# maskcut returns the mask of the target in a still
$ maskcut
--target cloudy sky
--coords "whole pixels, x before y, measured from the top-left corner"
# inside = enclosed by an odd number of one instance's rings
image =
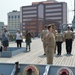
[[[20,7],[23,6],[31,5],[33,1],[34,2],[47,1],[45,0],[0,0],[0,22],[4,22],[4,24],[7,24],[7,13],[13,11],[11,10],[16,10],[20,11]],[[70,23],[71,23],[73,19],[74,13],[72,10],[74,9],[74,0],[57,0],[55,1],[62,2],[67,2],[68,8],[67,12],[68,10],[68,16],[67,16],[69,24]]]

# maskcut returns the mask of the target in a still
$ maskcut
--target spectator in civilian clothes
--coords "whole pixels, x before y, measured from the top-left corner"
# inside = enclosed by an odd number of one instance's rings
[[[7,51],[7,47],[9,46],[9,38],[10,34],[7,29],[6,26],[3,30],[2,35],[2,44],[4,48],[4,51]]]
[[[26,52],[28,48],[29,45],[29,52],[30,50],[30,46],[31,40],[31,36],[30,32],[27,32],[25,36],[26,41],[25,39],[26,45]]]
[[[20,48],[22,47],[21,43],[22,45],[22,34],[20,30],[21,29],[18,29],[16,35],[16,39],[17,47],[21,47]]]

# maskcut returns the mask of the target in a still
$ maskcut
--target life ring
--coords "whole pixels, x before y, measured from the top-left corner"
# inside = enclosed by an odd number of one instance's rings
[[[57,72],[57,75],[74,75],[71,69],[64,67],[60,68]]]
[[[21,75],[39,75],[39,71],[36,66],[32,65],[29,65],[25,67],[23,71],[23,74]]]

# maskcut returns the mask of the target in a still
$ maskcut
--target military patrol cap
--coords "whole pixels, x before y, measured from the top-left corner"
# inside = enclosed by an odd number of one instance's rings
[[[52,26],[50,23],[48,26]]]
[[[47,28],[49,29],[52,25],[50,23]]]
[[[44,25],[44,27],[47,27],[47,25]]]
[[[55,24],[53,23],[51,24],[50,25],[49,23],[48,28],[53,27],[51,28],[55,29]]]
[[[45,27],[43,28],[47,28],[47,24],[43,26]]]
[[[53,23],[51,24],[53,29],[55,29],[55,24]]]
[[[67,28],[70,29],[69,25]]]
[[[53,23],[50,25],[55,26],[55,24]]]

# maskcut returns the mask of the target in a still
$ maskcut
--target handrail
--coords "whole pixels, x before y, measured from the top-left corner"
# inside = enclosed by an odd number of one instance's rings
[[[45,73],[44,71],[43,75],[48,75],[49,70],[50,66],[51,65],[47,65],[45,68]]]
[[[1,72],[0,75],[3,75]]]
[[[11,73],[11,75],[14,75],[16,70],[15,67],[14,67]]]
[[[14,68],[13,69],[11,73],[11,75],[15,75],[20,72],[20,67],[19,62],[15,62]]]

